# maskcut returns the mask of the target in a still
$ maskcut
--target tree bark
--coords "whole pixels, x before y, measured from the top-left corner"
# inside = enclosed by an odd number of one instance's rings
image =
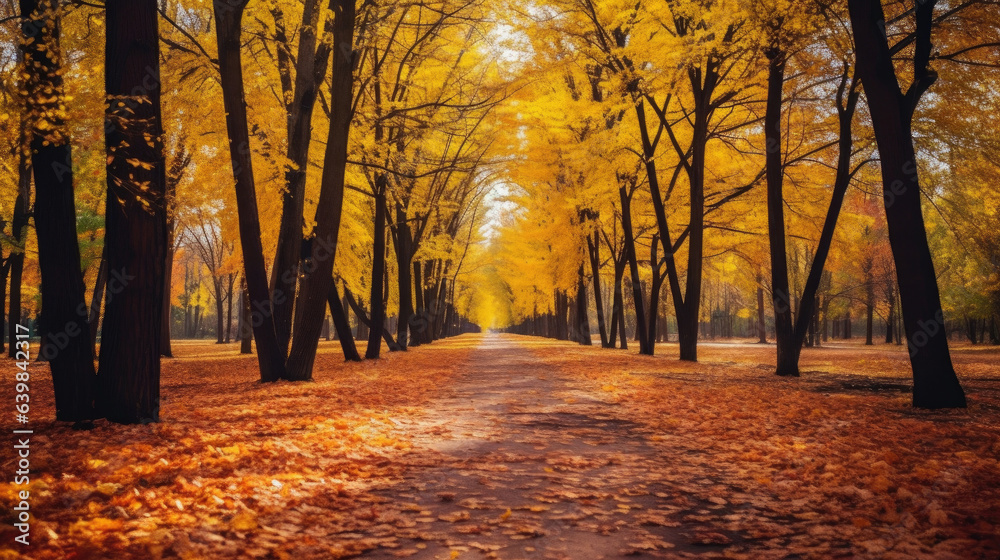
[[[419,346],[423,341],[425,331],[429,327],[425,309],[422,264],[420,261],[413,261],[414,296],[417,306],[411,321],[413,323],[410,330],[412,334],[411,346]]]
[[[615,336],[617,332],[620,343],[620,349],[628,349],[625,324],[624,311],[624,300],[622,283],[627,260],[623,255],[618,263],[616,261],[615,269],[614,289],[612,311],[612,327],[610,337],[610,342],[613,348],[615,344]]]
[[[762,274],[758,272],[756,279],[757,279],[757,327],[758,343],[764,344],[767,343],[766,332],[766,318],[764,304],[764,296],[763,279]]]
[[[866,285],[866,345],[873,345],[873,332],[874,310],[874,288],[872,279],[870,278]]]
[[[886,323],[886,328],[885,343],[889,344],[893,342],[893,335],[895,319],[895,292],[894,287],[890,286],[887,293],[888,305],[888,313]]]
[[[351,309],[354,311],[359,323],[358,330],[359,333],[358,338],[367,338],[370,334],[372,330],[372,323],[367,313],[360,306],[349,289],[345,288],[345,297]],[[381,332],[382,339],[384,340],[391,351],[399,348],[388,329],[383,325]]]
[[[215,0],[214,8],[219,56],[219,66],[233,171],[236,183],[236,198],[245,277],[252,310],[251,323],[256,341],[261,382],[273,382],[285,376],[285,353],[278,344],[273,319],[273,308],[269,290],[261,238],[261,231],[252,164],[241,58],[241,23],[244,10],[249,0]]]
[[[288,358],[288,378],[292,380],[310,380],[329,292],[342,214],[350,127],[352,118],[353,84],[353,39],[356,13],[354,0],[331,0],[330,9],[334,12],[333,37],[333,77],[330,89],[331,120],[324,161],[319,198],[315,212],[314,253],[321,251],[330,253],[327,259],[313,254],[311,271],[300,280],[300,293],[296,307],[294,330],[296,334]]]
[[[588,305],[587,296],[587,289],[583,263],[581,262],[578,269],[578,282],[576,298],[576,319],[574,328],[577,340],[582,345],[591,346],[592,342],[587,309]]]
[[[952,366],[933,261],[926,235],[921,205],[921,194],[911,128],[912,116],[920,97],[935,80],[936,76],[929,68],[934,0],[916,3],[915,11],[914,82],[905,94],[900,89],[885,34],[885,18],[880,0],[849,0],[848,3],[858,61],[858,70],[865,92],[881,162],[884,201],[890,243],[896,268],[903,318],[914,380],[913,406],[923,408],[966,407],[966,398]]]
[[[23,48],[25,75],[24,87],[30,94],[27,104],[28,123],[27,146],[30,150],[36,193],[34,216],[38,241],[42,302],[40,321],[42,341],[39,357],[48,361],[52,373],[57,421],[84,421],[93,418],[93,392],[95,377],[92,346],[87,337],[87,315],[76,225],[71,148],[61,106],[65,103],[60,55],[57,4],[54,0],[21,0],[22,25],[25,41]]]
[[[588,251],[590,259],[595,306],[597,317],[598,328],[601,339],[601,344],[602,348],[613,348],[614,344],[613,338],[609,341],[604,312],[600,278],[600,246],[596,231],[593,238],[587,235]]]
[[[375,209],[373,243],[373,258],[371,284],[371,316],[372,330],[369,336],[365,359],[376,359],[380,358],[381,340],[381,330],[385,321],[384,281],[386,262],[386,242],[385,238],[386,204],[385,192],[386,184],[386,178],[384,174],[380,174],[375,182],[375,191],[374,195]]]
[[[158,421],[161,341],[167,232],[165,199],[166,171],[160,104],[158,14],[156,0],[106,0],[106,65],[105,80],[108,106],[105,119],[108,187],[105,244],[109,274],[98,375],[98,404],[100,413],[115,423],[145,423]]]
[[[784,169],[781,146],[781,114],[785,60],[785,54],[780,48],[767,48],[766,55],[769,61],[768,86],[764,128],[766,141],[766,167],[768,226],[771,268],[772,303],[775,320],[775,335],[777,350],[777,362],[776,373],[780,376],[798,376],[798,348],[795,343],[792,321],[792,308],[789,284],[784,214],[783,183]]]
[[[15,358],[17,353],[16,344],[17,325],[21,323],[22,297],[22,282],[25,257],[24,249],[26,245],[28,233],[28,209],[30,202],[31,176],[31,163],[25,152],[23,145],[18,145],[18,153],[19,163],[18,194],[15,202],[12,223],[12,232],[16,246],[9,255],[10,269],[9,313],[8,317],[9,357]]]
[[[107,288],[108,276],[107,253],[107,247],[105,246],[102,251],[101,261],[99,266],[92,297],[89,312],[89,329],[91,342],[95,349],[95,357],[97,354],[97,337],[100,325],[101,313],[104,295]]]
[[[396,229],[395,245],[397,260],[397,276],[399,307],[398,314],[397,335],[396,340],[401,350],[406,350],[409,343],[408,330],[414,315],[413,302],[413,282],[411,277],[412,245],[412,236],[405,212],[401,204],[396,202],[396,217],[395,221]]]
[[[312,117],[322,81],[327,72],[332,45],[324,41],[317,43],[320,10],[320,0],[305,0],[295,65],[294,88],[292,102],[286,107],[287,153],[290,164],[285,171],[286,188],[283,195],[278,241],[271,279],[271,291],[276,294],[280,293],[284,297],[274,297],[274,320],[277,342],[283,353],[287,352],[290,338],[301,254],[304,201],[312,127]],[[291,72],[287,38],[284,45],[278,45],[279,53],[284,55],[283,74]],[[286,80],[291,81],[291,76],[286,76]]]
[[[646,332],[647,325],[645,315],[645,307],[638,267],[631,217],[631,198],[625,187],[620,187],[619,192],[622,209],[623,240],[625,245],[625,257],[628,263],[632,288],[633,299],[636,317],[636,336],[640,344],[640,354],[652,355],[652,351],[648,346],[648,338]]]
[[[336,282],[331,282],[330,291],[328,295],[328,303],[335,329],[337,333],[342,349],[346,361],[351,361],[360,362],[361,358],[357,350],[354,337],[351,332],[349,320],[336,287]]]
[[[225,344],[224,322],[225,318],[224,307],[225,298],[223,296],[222,279],[219,277],[213,279],[213,285],[215,289],[216,295],[217,331],[217,344]]]
[[[241,345],[240,350],[240,354],[252,354],[252,342],[253,330],[251,325],[252,317],[252,310],[248,292],[246,286],[245,279],[241,279],[240,317],[239,322],[240,324],[239,333]]]

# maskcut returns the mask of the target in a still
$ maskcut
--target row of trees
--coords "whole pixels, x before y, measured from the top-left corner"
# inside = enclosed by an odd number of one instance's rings
[[[318,343],[330,319],[347,360],[359,360],[350,315],[368,340],[364,356],[377,359],[384,346],[396,351],[476,328],[467,318],[473,287],[468,272],[479,254],[486,193],[494,176],[499,125],[494,112],[507,95],[508,81],[492,57],[488,6],[480,1],[390,3],[312,0],[279,2],[215,1],[66,2],[43,0],[6,5],[4,40],[24,55],[4,67],[4,102],[23,122],[3,125],[11,153],[23,155],[10,219],[5,219],[4,271],[11,277],[10,320],[14,325],[31,302],[13,300],[23,278],[40,277],[42,356],[50,362],[56,393],[57,419],[79,421],[102,416],[121,423],[158,420],[160,357],[169,354],[172,315],[182,313],[188,334],[197,329],[202,304],[212,300],[220,341],[235,321],[255,338],[261,381],[310,380]],[[94,371],[95,341],[99,330],[99,368]]]
[[[949,357],[939,277],[950,313],[970,314],[957,299],[982,301],[975,315],[995,321],[1000,309],[996,233],[982,227],[997,220],[989,204],[997,195],[980,174],[996,148],[995,115],[974,105],[995,103],[997,42],[981,38],[995,36],[999,20],[995,2],[881,2],[877,0],[673,1],[557,0],[530,4],[520,14],[522,48],[535,53],[530,72],[543,77],[524,92],[522,159],[509,172],[514,209],[500,229],[496,254],[509,294],[513,329],[591,342],[588,309],[594,309],[602,345],[614,346],[625,325],[624,303],[630,299],[641,354],[653,354],[667,308],[675,319],[681,360],[696,360],[700,325],[712,312],[703,308],[705,282],[720,280],[755,297],[759,331],[764,331],[766,293],[777,342],[777,375],[797,375],[800,350],[837,301],[862,289],[866,316],[884,299],[890,326],[901,319],[914,373],[914,405],[929,408],[964,406],[965,399]],[[611,283],[612,302],[607,303],[602,283]]]

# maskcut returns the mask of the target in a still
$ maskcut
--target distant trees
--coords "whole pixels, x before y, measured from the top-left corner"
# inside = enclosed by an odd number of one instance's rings
[[[933,3],[891,4],[891,19],[885,20],[880,1],[671,3],[552,0],[538,5],[521,20],[533,60],[532,72],[560,78],[530,84],[527,107],[519,107],[518,120],[527,132],[509,179],[526,192],[501,232],[502,242],[518,249],[498,252],[513,272],[502,275],[513,296],[514,332],[551,334],[540,314],[564,322],[561,298],[580,269],[578,261],[555,256],[586,254],[594,286],[610,283],[611,311],[598,304],[598,316],[612,316],[611,333],[627,324],[644,353],[653,353],[660,329],[677,327],[681,359],[696,359],[697,340],[733,330],[732,298],[702,288],[708,282],[737,288],[737,315],[746,320],[740,331],[764,343],[771,328],[777,341],[777,374],[796,376],[802,347],[821,345],[831,334],[850,338],[852,318],[863,317],[867,340],[874,342],[876,320],[885,324],[885,340],[893,342],[901,306],[911,350],[928,359],[914,366],[915,406],[962,406],[947,354],[946,332],[957,324],[944,322],[929,246],[940,248],[933,258],[949,258],[956,226],[968,220],[951,211],[928,244],[923,223],[943,220],[935,213],[926,221],[919,205],[922,191],[942,214],[964,198],[953,179],[962,167],[954,158],[967,143],[948,122],[993,121],[990,112],[965,106],[963,117],[934,98],[934,120],[913,120],[920,97],[936,76],[930,64],[982,73],[971,82],[979,92],[995,88],[997,44],[969,31],[980,27],[987,36],[999,26],[986,4],[975,0],[934,10]],[[867,245],[855,234],[882,218],[864,212],[871,191],[884,192],[885,210],[895,264],[882,259],[882,244]],[[916,173],[937,175],[947,168],[949,196],[937,187],[920,189]],[[925,170],[915,159],[911,126],[919,126],[931,161]],[[592,228],[604,238],[613,258],[594,264]],[[573,216],[580,205],[595,213],[589,227],[576,230]],[[660,282],[667,286],[673,322],[660,317]],[[977,146],[990,145],[988,126],[975,133]],[[935,28],[947,46],[931,49],[930,30]],[[901,92],[894,76],[911,76],[914,85]],[[972,268],[949,266],[946,272],[968,278]],[[633,289],[620,292],[617,285],[627,271]],[[538,264],[552,271],[524,275]],[[882,164],[882,179],[872,173],[876,160]],[[635,184],[630,167],[645,170]],[[542,168],[524,173],[523,160]],[[770,257],[770,274],[763,274],[763,258]],[[979,259],[991,260],[987,241]],[[908,308],[923,328],[906,319]],[[965,97],[978,95],[958,84]],[[889,44],[881,29],[893,29]],[[918,241],[906,245],[902,232]],[[551,222],[564,228],[536,227]],[[933,390],[948,397],[928,398]],[[635,111],[634,122],[621,117]]]

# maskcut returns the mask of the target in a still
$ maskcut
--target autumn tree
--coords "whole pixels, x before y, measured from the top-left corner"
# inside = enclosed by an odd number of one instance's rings
[[[157,6],[154,0],[131,1],[110,0],[105,3],[107,52],[106,78],[107,108],[105,124],[108,159],[108,188],[106,220],[107,267],[122,276],[121,290],[108,293],[104,315],[100,356],[98,404],[102,414],[115,422],[132,423],[156,422],[159,418],[160,353],[167,235],[165,197],[166,173],[161,112],[161,93]]]
[[[912,135],[912,119],[920,99],[936,80],[937,74],[930,68],[931,40],[935,0],[916,2],[913,12],[915,24],[913,34],[912,81],[903,92],[885,32],[887,23],[880,0],[848,0],[858,59],[858,71],[865,92],[880,156],[886,219],[898,280],[903,318],[914,379],[913,405],[924,408],[965,407],[965,396],[952,366],[935,270],[925,231],[917,164]]]
[[[263,251],[260,221],[250,148],[250,138],[244,87],[240,37],[243,15],[249,0],[230,1],[216,0],[214,6],[219,66],[233,172],[236,184],[236,201],[239,218],[239,229],[244,265],[244,275],[250,300],[251,322],[256,343],[262,382],[272,382],[284,377],[286,354],[278,343]]]
[[[25,84],[23,88],[27,93],[25,149],[30,155],[36,194],[34,217],[38,238],[43,304],[40,320],[43,339],[41,354],[50,364],[55,392],[57,420],[84,421],[93,418],[93,390],[95,379],[93,347],[89,341],[83,277],[79,264],[80,255],[77,237],[70,138],[65,121],[65,103],[59,39],[59,5],[53,0],[21,0]]]

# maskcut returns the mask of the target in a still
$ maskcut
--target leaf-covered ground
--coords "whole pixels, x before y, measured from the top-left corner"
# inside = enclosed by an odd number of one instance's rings
[[[215,558],[504,558],[582,559],[636,555],[659,558],[998,558],[1000,548],[1000,351],[960,347],[954,360],[971,399],[969,410],[941,412],[915,411],[909,405],[906,355],[894,347],[833,346],[804,352],[802,379],[772,377],[773,346],[702,344],[699,364],[678,363],[675,346],[663,345],[655,358],[524,337],[468,335],[388,357],[377,363],[343,364],[334,343],[322,343],[314,383],[263,386],[255,382],[255,360],[210,344],[178,343],[178,359],[164,361],[162,423],[146,426],[114,426],[102,421],[86,433],[52,422],[51,386],[43,364],[32,364],[32,546],[13,544],[13,455],[3,453],[4,478],[0,485],[0,558],[76,559]],[[13,403],[13,364],[5,362],[0,402]],[[4,414],[3,430],[16,427]]]

